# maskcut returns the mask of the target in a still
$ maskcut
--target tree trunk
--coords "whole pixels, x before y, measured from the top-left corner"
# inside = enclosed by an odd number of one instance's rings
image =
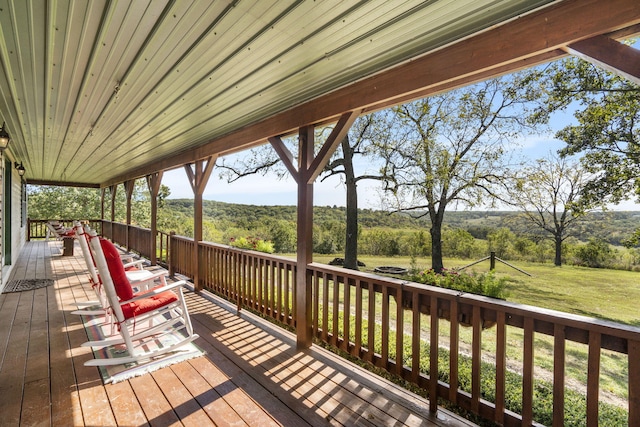
[[[555,236],[555,258],[554,262],[555,266],[561,266],[562,264],[562,240],[559,236]]]
[[[345,137],[342,142],[342,147],[344,162],[345,179],[346,189],[346,226],[345,253],[343,267],[354,270],[358,270],[357,258],[358,252],[358,213],[357,182],[353,167],[353,151],[349,143],[348,137]]]
[[[431,236],[432,258],[432,269],[437,273],[441,273],[444,269],[443,263],[442,244],[442,219],[439,214],[432,218],[432,225],[430,231]]]

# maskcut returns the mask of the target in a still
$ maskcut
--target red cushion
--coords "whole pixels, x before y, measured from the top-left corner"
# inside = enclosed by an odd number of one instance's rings
[[[178,300],[177,295],[171,291],[166,291],[159,294],[132,302],[121,304],[122,309],[125,319],[127,319],[155,310],[173,302]]]
[[[103,238],[100,238],[100,242],[115,289],[120,300],[130,300],[133,296],[133,291],[130,283],[128,279],[118,250],[111,242]]]

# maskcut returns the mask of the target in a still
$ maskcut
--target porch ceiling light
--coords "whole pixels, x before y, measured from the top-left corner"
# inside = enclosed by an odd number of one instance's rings
[[[2,128],[0,128],[0,151],[4,151],[7,148],[10,141],[10,136],[6,130],[6,123],[3,122]]]
[[[21,161],[19,164],[16,162],[14,162],[14,165],[20,176],[24,176],[26,170]]]

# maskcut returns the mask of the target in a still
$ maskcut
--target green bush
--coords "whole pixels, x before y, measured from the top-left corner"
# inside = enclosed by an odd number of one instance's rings
[[[410,280],[420,283],[471,293],[504,299],[507,297],[506,286],[509,279],[505,277],[497,278],[493,272],[477,274],[458,273],[452,270],[445,270],[440,273],[436,273],[433,269],[430,269],[410,275]]]
[[[253,250],[261,252],[270,253],[274,253],[274,247],[272,242],[259,239],[251,237],[247,238],[242,237],[240,238],[230,240],[230,245],[239,249],[246,249]]]
[[[609,266],[612,262],[614,255],[612,250],[608,243],[602,239],[590,238],[587,244],[579,246],[575,251],[576,264],[579,265],[595,268],[603,268]]]

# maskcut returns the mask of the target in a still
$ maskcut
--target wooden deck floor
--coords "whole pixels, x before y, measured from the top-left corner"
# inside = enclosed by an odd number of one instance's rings
[[[231,305],[209,296],[187,292],[194,327],[201,338],[195,343],[208,353],[201,357],[167,367],[152,373],[115,384],[103,384],[97,368],[82,365],[93,356],[90,350],[79,345],[88,339],[79,316],[72,315],[73,302],[90,300],[90,291],[81,255],[61,257],[61,242],[27,242],[9,279],[34,278],[53,278],[54,286],[35,290],[0,295],[0,425],[7,426],[83,426],[193,425],[304,426],[342,425],[346,426],[427,425],[472,425],[442,410],[435,419],[428,414],[426,401],[315,346],[305,352],[295,352],[295,336],[245,312],[238,316]]]

